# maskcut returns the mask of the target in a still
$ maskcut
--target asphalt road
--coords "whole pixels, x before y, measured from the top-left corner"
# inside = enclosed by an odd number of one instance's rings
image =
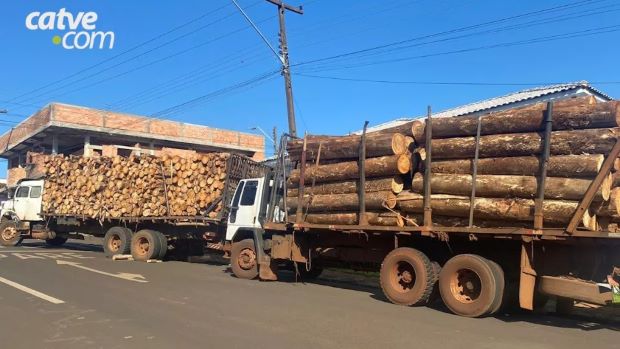
[[[386,302],[379,289],[354,282],[345,274],[331,273],[314,283],[295,283],[291,274],[284,273],[280,282],[264,282],[236,279],[225,265],[179,262],[148,263],[106,260],[97,246],[73,242],[62,248],[47,248],[41,243],[30,243],[18,248],[0,248],[0,348],[322,348],[585,348],[620,348],[620,325],[538,314],[523,313],[482,319],[468,319],[452,315],[441,309],[400,307]]]

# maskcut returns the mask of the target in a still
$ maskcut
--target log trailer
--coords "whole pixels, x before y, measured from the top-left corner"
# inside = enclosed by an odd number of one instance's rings
[[[365,221],[365,190],[359,190],[358,224],[315,224],[304,221],[304,191],[311,193],[313,185],[304,180],[304,172],[315,164],[307,163],[305,146],[301,155],[295,212],[289,215],[286,205],[287,180],[289,168],[284,151],[280,151],[276,166],[265,178],[242,181],[234,196],[226,241],[231,243],[231,269],[238,278],[276,280],[278,267],[284,261],[293,262],[302,278],[316,277],[324,266],[337,266],[363,270],[379,270],[380,284],[385,296],[393,303],[403,305],[424,305],[438,295],[446,306],[455,314],[470,317],[489,316],[511,303],[529,311],[543,305],[549,296],[557,297],[558,304],[571,304],[575,300],[605,306],[620,302],[618,283],[620,279],[620,233],[603,229],[591,230],[579,227],[580,221],[620,154],[620,144],[618,140],[606,156],[600,170],[588,187],[568,224],[561,228],[543,226],[543,210],[546,169],[549,157],[552,105],[548,105],[542,139],[541,165],[534,217],[529,226],[515,225],[507,221],[504,226],[491,228],[476,227],[471,224],[463,226],[439,226],[433,224],[433,212],[430,202],[431,193],[432,121],[430,110],[426,122],[426,154],[424,170],[424,208],[423,223],[418,226],[386,226],[372,225]],[[242,214],[256,189],[265,188],[259,208],[254,208],[259,224],[235,227],[235,213]],[[360,137],[358,188],[365,188],[365,131]],[[474,185],[471,195],[472,204],[476,198]],[[476,155],[473,168],[475,177],[477,159]],[[279,147],[284,150],[286,143],[284,139]],[[479,130],[476,142],[477,149],[480,136]]]
[[[240,180],[265,175],[269,168],[244,156],[231,154],[226,163],[227,174],[222,195],[206,209],[204,215],[184,216],[163,216],[103,218],[97,219],[85,215],[51,214],[44,212],[42,202],[45,178],[24,179],[19,182],[12,198],[4,202],[0,214],[0,244],[6,246],[17,246],[25,239],[33,239],[44,240],[49,246],[62,246],[69,238],[82,239],[87,235],[103,238],[103,248],[105,255],[109,257],[121,254],[131,254],[135,260],[163,259],[171,250],[184,255],[202,253],[204,244],[212,251],[221,251],[225,248],[222,239],[225,233],[231,199]],[[211,219],[209,215],[221,201],[224,207]]]

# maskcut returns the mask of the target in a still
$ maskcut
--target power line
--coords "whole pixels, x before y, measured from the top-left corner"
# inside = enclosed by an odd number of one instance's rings
[[[63,89],[74,85],[74,84],[91,78],[100,75],[105,72],[137,59],[157,50],[161,48],[169,45],[179,40],[195,33],[208,27],[223,21],[233,16],[237,12],[230,12],[229,14],[214,21],[208,23],[187,33],[181,35],[177,37],[139,54],[135,55],[113,65],[100,70],[81,78],[47,91],[28,98],[25,100],[31,100]]]
[[[199,16],[189,21],[175,27],[169,30],[143,42],[128,49],[118,54],[87,67],[61,79],[52,82],[45,85],[22,94],[15,97],[9,101],[13,101],[20,98],[54,85],[60,82],[65,81],[106,63],[144,46],[156,41],[161,38],[172,33],[190,25],[202,19],[227,7],[231,4],[226,4]]]
[[[294,74],[297,76],[320,79],[356,82],[378,83],[385,84],[401,84],[424,85],[439,85],[484,86],[536,86],[549,85],[564,84],[568,82],[529,82],[525,83],[517,82],[453,82],[431,81],[411,81],[375,79],[370,79],[352,78],[332,76],[322,76],[309,74],[298,73]],[[590,84],[594,84],[601,85],[605,84],[609,85],[616,84],[620,84],[620,81],[598,81],[594,82],[587,82]]]
[[[356,56],[344,57],[338,60],[342,62],[342,60],[364,58],[364,57],[385,55],[395,51],[432,44],[487,34],[493,34],[516,29],[529,28],[536,26],[581,18],[596,15],[620,11],[617,5],[612,5],[583,11],[560,15],[548,18],[534,20],[518,24],[469,33],[461,35],[429,41],[403,46],[389,48],[378,52],[370,52]],[[596,12],[591,12],[599,9],[608,9]]]
[[[186,53],[192,51],[196,49],[220,40],[240,32],[249,29],[244,26],[228,33],[182,50],[169,55],[151,62],[147,63],[106,78],[97,81],[66,92],[61,93],[54,96],[55,98],[80,91],[100,84],[108,81],[134,72],[162,62]],[[258,22],[266,21],[274,16],[272,16]]]
[[[382,64],[399,62],[417,59],[469,52],[505,47],[534,44],[537,43],[561,40],[579,37],[589,36],[620,31],[620,25],[614,25],[612,26],[601,27],[578,31],[560,34],[529,39],[517,41],[486,45],[470,48],[455,50],[432,53],[407,57],[403,57],[379,61],[366,62],[357,64],[353,64],[330,68],[328,65],[325,69],[318,68],[310,71],[316,72],[343,69],[347,69],[366,66]]]
[[[517,15],[502,18],[477,24],[425,35],[411,38],[381,45],[363,49],[340,54],[301,62],[300,63],[292,64],[292,66],[299,66],[326,61],[372,51],[399,45],[406,43],[445,35],[469,30],[526,17],[571,8],[593,3],[604,1],[605,0],[585,0],[552,7],[540,10],[533,11]]]
[[[151,114],[152,116],[161,117],[178,111],[184,108],[194,106],[197,104],[218,96],[261,82],[273,77],[276,76],[280,69],[269,71],[239,83],[226,87],[217,90],[201,96],[193,98],[189,100]]]

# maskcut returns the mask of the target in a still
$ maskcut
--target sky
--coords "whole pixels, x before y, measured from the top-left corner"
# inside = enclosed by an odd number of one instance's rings
[[[374,125],[400,117],[424,115],[427,105],[440,110],[528,88],[549,84],[585,80],[614,98],[620,96],[620,73],[616,58],[620,55],[620,2],[612,0],[559,1],[341,0],[290,0],[291,6],[303,5],[304,15],[286,12],[286,23],[298,133],[343,134],[360,129],[366,120]],[[0,115],[0,133],[4,133],[17,123],[50,102],[60,102],[249,132],[256,126],[270,133],[275,126],[280,134],[288,131],[284,86],[279,60],[230,0],[191,1],[49,1],[4,1],[0,15],[0,107],[9,113]],[[264,0],[236,0],[273,46],[278,51],[278,20],[276,7]],[[93,49],[71,49],[74,37],[65,17],[63,31],[56,22],[50,30],[49,16],[27,17],[34,12],[59,12],[63,8],[74,17],[84,18],[75,32],[82,32],[78,46],[93,36]],[[114,32],[114,45],[109,49],[109,40],[101,50],[95,32],[107,33]],[[53,41],[65,38],[68,47]],[[94,24],[89,12],[96,12]]]

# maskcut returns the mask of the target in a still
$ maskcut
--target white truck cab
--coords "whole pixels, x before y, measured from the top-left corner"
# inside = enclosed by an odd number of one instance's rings
[[[262,227],[259,218],[260,208],[262,204],[262,200],[266,197],[263,193],[265,181],[265,178],[254,178],[250,179],[245,179],[240,181],[236,189],[230,206],[230,210],[228,218],[226,233],[226,241],[232,241],[239,230],[246,229],[256,229]]]
[[[22,221],[41,221],[42,217],[41,213],[42,207],[42,197],[44,185],[44,179],[38,179],[36,180],[24,180],[20,181],[14,193],[13,197],[8,200],[3,204],[1,213],[0,214],[3,219],[10,219]]]

